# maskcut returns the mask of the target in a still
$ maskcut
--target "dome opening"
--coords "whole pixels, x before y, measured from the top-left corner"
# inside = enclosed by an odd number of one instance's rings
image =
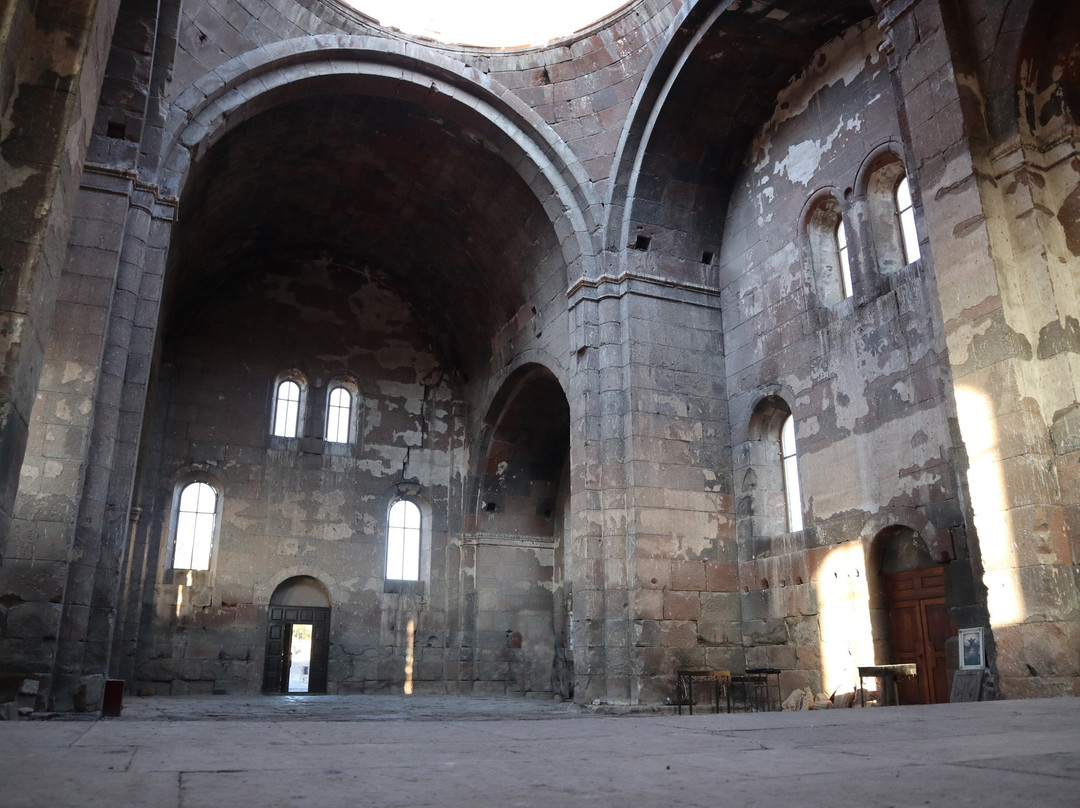
[[[507,48],[544,45],[552,40],[569,36],[629,4],[624,0],[547,0],[543,3],[507,3],[503,0],[412,0],[405,4],[397,0],[342,0],[347,4],[378,21],[381,25],[398,29],[408,34],[430,38],[446,43],[486,47]]]

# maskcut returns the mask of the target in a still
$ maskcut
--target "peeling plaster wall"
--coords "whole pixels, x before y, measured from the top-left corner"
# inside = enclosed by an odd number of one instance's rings
[[[329,683],[336,693],[399,688],[411,636],[417,687],[443,691],[569,695],[583,701],[658,702],[671,695],[676,668],[780,667],[784,687],[849,685],[853,665],[891,660],[878,564],[891,525],[915,528],[945,568],[947,606],[956,625],[987,627],[991,669],[1006,696],[1076,693],[1080,616],[1080,402],[1078,11],[1052,0],[641,1],[576,37],[541,48],[500,51],[455,47],[395,34],[331,1],[295,0],[102,0],[5,6],[0,16],[0,340],[5,338],[0,435],[0,688],[38,677],[42,706],[92,708],[106,674],[171,693],[259,689],[270,595],[287,576],[313,575],[327,587],[333,607]],[[525,366],[547,367],[569,406],[569,462],[563,471],[489,468],[483,441],[502,389]],[[167,566],[173,493],[188,474],[213,480],[225,497],[212,570],[176,576]],[[383,584],[384,511],[401,483],[419,490],[431,530],[422,587]],[[785,533],[783,486],[758,422],[781,398],[795,415],[806,528]],[[905,267],[879,193],[902,158],[912,181],[923,258]],[[268,437],[273,378],[288,368],[308,376],[307,429],[296,441]],[[352,448],[328,446],[319,438],[328,380],[347,372],[362,401]],[[836,274],[809,257],[839,211],[846,224],[855,294],[843,300]],[[481,497],[513,488],[509,510],[486,512]],[[232,154],[215,145],[244,127]],[[354,171],[370,151],[375,174]]]
[[[459,495],[462,449],[456,418],[454,385],[444,363],[432,350],[427,327],[399,297],[367,272],[307,261],[242,277],[216,295],[182,332],[172,334],[165,348],[166,360],[152,400],[149,445],[161,448],[143,464],[143,520],[157,560],[152,623],[145,627],[135,673],[137,680],[162,692],[255,692],[261,687],[267,598],[286,577],[301,574],[318,578],[331,594],[330,692],[354,692],[400,686],[405,680],[406,625],[413,620],[419,656],[414,675],[418,686],[444,680],[446,654],[456,638],[450,621],[457,607],[447,599],[456,576],[456,552],[448,548],[448,503]],[[224,504],[211,572],[172,571],[168,550],[175,487],[203,473],[218,486]],[[407,585],[402,592],[384,591],[386,514],[402,483],[414,483],[428,513],[423,586]],[[280,372],[295,369],[308,379],[302,434],[293,440],[269,435],[274,382]],[[328,444],[321,438],[329,383],[336,378],[352,382],[359,392],[353,444]]]
[[[739,500],[739,582],[747,666],[784,669],[785,688],[809,685],[817,691],[851,687],[854,666],[874,663],[872,644],[862,646],[863,657],[846,659],[847,670],[826,672],[821,657],[845,620],[849,639],[870,631],[866,609],[826,613],[835,576],[861,579],[862,592],[843,596],[866,599],[867,563],[860,548],[864,526],[898,508],[920,510],[941,529],[962,523],[952,463],[954,451],[943,405],[942,340],[926,312],[932,309],[921,261],[885,276],[873,270],[874,243],[857,181],[863,164],[879,145],[901,140],[895,99],[877,27],[866,23],[849,30],[816,53],[809,67],[779,94],[774,117],[760,130],[729,210],[719,273],[732,281],[724,287],[724,319],[731,420],[736,435],[746,432],[754,408],[765,394],[784,397],[796,421],[799,473],[807,528],[793,533],[772,533],[768,513],[784,507],[782,500],[771,500],[766,479],[750,480],[753,442],[735,445],[735,488]],[[848,230],[856,294],[826,306],[803,229],[808,201],[823,188],[840,202]]]

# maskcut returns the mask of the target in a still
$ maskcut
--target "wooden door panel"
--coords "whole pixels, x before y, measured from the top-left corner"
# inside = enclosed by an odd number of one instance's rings
[[[933,597],[944,597],[944,572],[943,567],[938,566],[930,568],[896,573],[885,577],[885,586],[888,601],[905,599],[912,600]]]
[[[929,669],[928,682],[930,686],[929,699],[931,703],[943,703],[949,701],[948,669],[946,647],[947,640],[956,634],[956,629],[950,618],[943,598],[922,601],[923,616],[926,629],[926,648],[925,652]]]
[[[890,639],[894,663],[915,663],[918,667],[918,682],[899,682],[900,696],[903,703],[932,703],[947,702],[949,697],[947,668],[946,641],[957,632],[949,617],[944,598],[944,567],[937,566],[929,568],[895,573],[884,578],[887,610],[889,617]]]
[[[909,603],[892,604],[889,609],[893,651],[897,663],[903,663],[916,661],[920,650],[921,642],[921,635],[920,616],[917,602]]]
[[[900,664],[915,663],[921,673],[923,668],[922,649],[922,634],[921,617],[918,601],[892,604],[889,609],[893,657],[889,663]],[[921,703],[923,701],[920,683],[923,678],[920,674],[918,680],[902,679],[897,684],[901,704]]]
[[[927,631],[928,646],[936,653],[945,654],[947,640],[956,633],[955,628],[950,618],[943,598],[923,601],[923,606]]]
[[[264,693],[286,693],[288,686],[288,670],[290,658],[289,640],[291,636],[291,626],[295,623],[312,624],[312,642],[310,666],[309,693],[323,693],[327,690],[330,622],[330,609],[319,607],[272,607],[268,610],[270,619],[267,634],[263,689]]]

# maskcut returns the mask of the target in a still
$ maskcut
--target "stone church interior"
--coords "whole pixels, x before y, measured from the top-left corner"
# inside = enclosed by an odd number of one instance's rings
[[[678,698],[678,671],[774,672],[781,697],[798,690],[851,699],[864,671],[913,666],[898,688],[901,703],[949,702],[960,674],[977,671],[977,699],[1080,695],[1080,5],[1041,0],[630,0],[576,31],[541,44],[483,47],[397,30],[343,0],[6,0],[0,17],[0,702],[31,690],[39,710],[97,711],[111,679],[133,694],[414,693],[511,696],[646,706]]]

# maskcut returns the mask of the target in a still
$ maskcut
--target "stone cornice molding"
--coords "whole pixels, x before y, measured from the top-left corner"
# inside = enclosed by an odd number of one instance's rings
[[[617,275],[605,274],[595,278],[581,278],[571,285],[566,294],[569,300],[568,307],[572,309],[579,304],[586,301],[596,302],[602,299],[620,298],[632,294],[668,300],[676,300],[683,303],[716,309],[720,309],[720,291],[715,287],[630,271],[625,271]]]
[[[526,548],[551,549],[556,545],[555,537],[535,536],[531,535],[525,536],[506,534],[474,533],[460,535],[460,545],[465,546],[494,546]]]

